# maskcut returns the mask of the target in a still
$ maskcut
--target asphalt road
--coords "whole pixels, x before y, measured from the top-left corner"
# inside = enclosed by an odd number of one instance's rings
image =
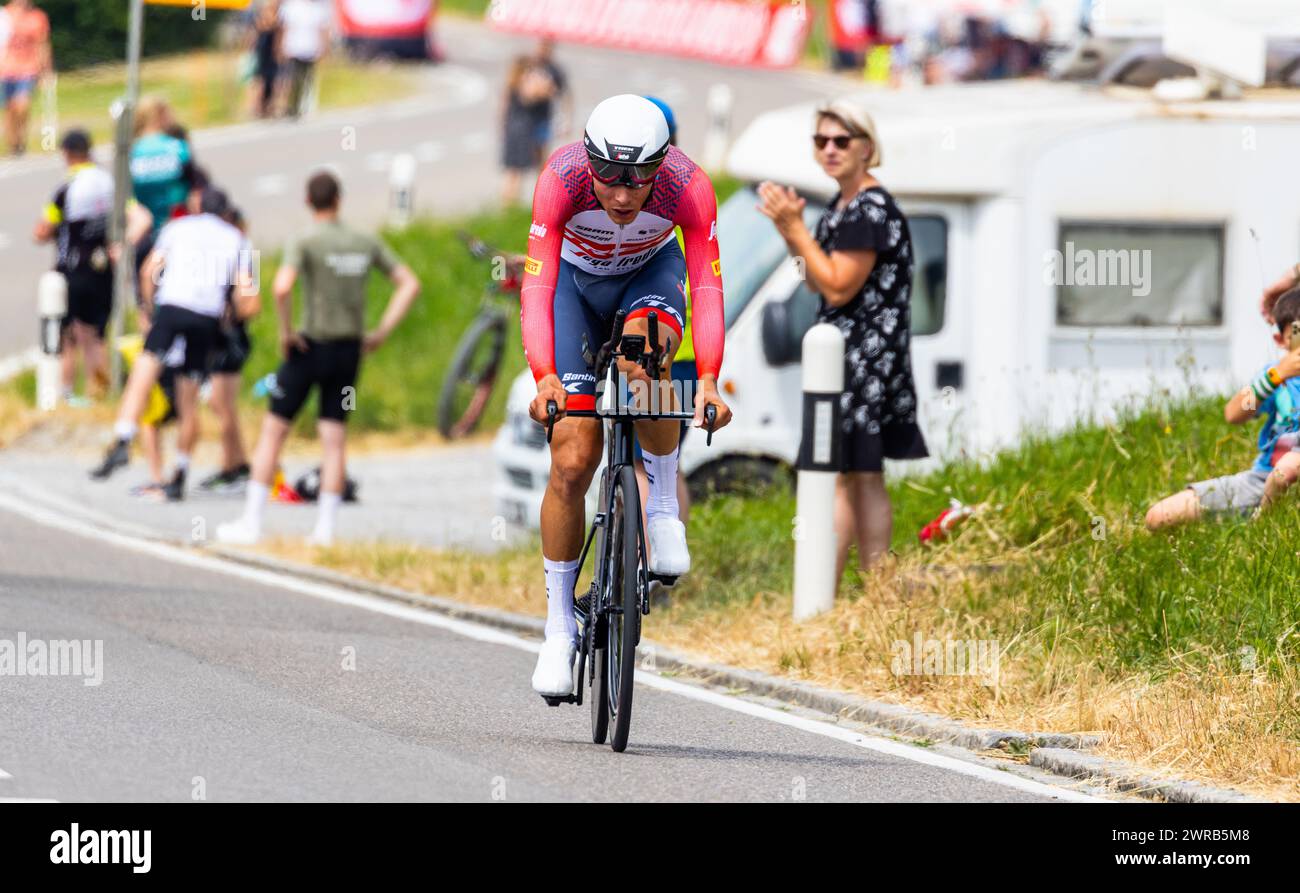
[[[209,801],[501,800],[1033,801],[1080,796],[977,761],[893,742],[657,676],[640,674],[630,749],[623,755],[590,743],[587,708],[547,708],[529,688],[534,646],[518,638],[409,607],[304,583],[293,583],[180,550],[85,532],[52,514],[44,517],[0,494],[0,641],[99,640],[103,645],[97,686],[77,676],[0,676],[0,799],[47,798],[63,801],[187,801],[200,792]]]
[[[463,212],[495,202],[499,191],[499,97],[510,58],[532,46],[531,40],[492,32],[475,22],[446,17],[439,24],[448,62],[423,69],[424,87],[410,98],[327,113],[298,123],[258,122],[194,133],[196,156],[246,211],[255,241],[264,249],[275,248],[308,220],[301,198],[302,184],[312,169],[332,165],[345,181],[345,216],[359,225],[379,225],[386,210],[388,173],[394,154],[411,152],[418,160],[417,211],[440,215]],[[708,88],[717,82],[732,85],[736,99],[733,131],[737,132],[762,111],[851,89],[852,81],[812,72],[775,72],[722,67],[699,61],[579,46],[561,46],[556,57],[570,75],[578,127],[597,101],[616,92],[654,93],[675,105],[683,149],[692,154],[702,149]],[[51,249],[31,244],[30,231],[38,213],[61,179],[62,162],[56,155],[0,163],[0,359],[25,351],[37,344],[36,282],[52,261]]]

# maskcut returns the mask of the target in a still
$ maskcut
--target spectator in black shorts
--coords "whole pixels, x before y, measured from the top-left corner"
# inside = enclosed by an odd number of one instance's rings
[[[241,232],[221,218],[229,205],[224,193],[210,189],[190,197],[192,213],[165,225],[142,269],[142,307],[153,308],[142,354],[133,367],[121,403],[114,431],[116,439],[101,464],[90,473],[97,480],[106,479],[129,462],[129,447],[135,437],[151,391],[160,376],[164,358],[183,341],[183,356],[176,385],[176,406],[179,419],[178,449],[175,474],[166,491],[168,500],[182,500],[191,453],[198,437],[198,387],[206,372],[233,283],[237,301],[256,292],[257,286],[247,261],[251,253]]]
[[[199,483],[200,490],[222,493],[239,492],[247,483],[251,471],[244,448],[239,423],[237,401],[242,381],[242,371],[251,351],[251,341],[247,328],[247,321],[261,311],[260,295],[255,293],[241,307],[233,300],[228,302],[209,371],[211,387],[208,405],[217,417],[221,432],[222,460],[221,470]],[[223,218],[247,237],[246,221],[239,209],[231,207]]]
[[[108,366],[104,340],[112,308],[113,286],[113,267],[109,254],[108,229],[114,193],[114,177],[91,161],[91,139],[84,130],[68,131],[61,144],[67,167],[67,176],[47,205],[34,231],[35,240],[42,243],[54,241],[57,245],[56,269],[67,280],[68,306],[61,331],[62,395],[65,400],[72,401],[75,387],[77,352],[81,353],[88,392],[104,393],[108,382]]]
[[[314,387],[319,390],[319,432],[323,449],[318,520],[311,540],[318,545],[331,543],[345,480],[345,414],[355,406],[357,377],[362,354],[378,349],[409,311],[420,291],[416,276],[378,239],[350,229],[339,220],[340,184],[330,172],[314,174],[307,184],[307,198],[315,223],[309,234],[288,246],[273,285],[284,361],[276,374],[276,384],[253,459],[252,477],[247,486],[245,511],[238,520],[218,526],[217,538],[225,543],[252,544],[261,537],[263,511],[282,449],[293,422]],[[365,330],[366,293],[372,269],[385,273],[396,286],[378,326],[368,334]],[[300,275],[303,280],[303,327],[297,332],[292,327],[292,293]]]

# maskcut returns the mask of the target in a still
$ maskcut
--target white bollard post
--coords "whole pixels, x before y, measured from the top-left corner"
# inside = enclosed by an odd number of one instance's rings
[[[41,276],[38,286],[38,310],[40,317],[40,346],[41,354],[37,364],[37,378],[36,397],[38,410],[50,412],[57,406],[62,386],[62,377],[60,357],[61,326],[68,309],[67,281],[63,274],[56,271],[49,271]]]
[[[417,168],[417,161],[413,154],[404,153],[396,155],[393,159],[390,171],[390,194],[389,221],[392,226],[401,228],[409,225],[413,216],[415,197],[415,184]]]
[[[833,605],[836,588],[836,536],[832,516],[841,442],[840,405],[844,373],[844,335],[834,324],[822,323],[812,327],[804,337],[802,348],[803,431],[798,463],[797,502],[795,525],[794,619],[803,620],[830,609]]]
[[[723,82],[710,87],[707,98],[708,122],[706,129],[702,160],[706,170],[719,171],[724,169],[730,141],[731,119],[734,102],[734,94],[731,87]]]

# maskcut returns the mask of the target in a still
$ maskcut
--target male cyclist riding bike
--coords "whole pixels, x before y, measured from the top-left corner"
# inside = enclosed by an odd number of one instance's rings
[[[686,278],[689,270],[696,358],[700,379],[695,398],[695,427],[702,427],[705,406],[716,406],[716,429],[728,424],[730,411],[716,390],[724,343],[723,295],[717,238],[716,198],[708,175],[670,142],[668,124],[657,105],[629,93],[600,102],[589,118],[583,140],[560,148],[550,157],[537,182],[521,298],[523,344],[539,392],[529,408],[532,419],[545,424],[548,402],[555,401],[562,421],[554,426],[550,474],[541,509],[541,533],[548,602],[546,636],[532,680],[534,690],[543,695],[570,694],[577,628],[573,600],[583,533],[585,495],[602,456],[603,427],[597,418],[563,418],[565,409],[594,409],[596,382],[589,358],[610,338],[613,317],[621,309],[627,311],[625,334],[647,336],[649,312],[657,314],[664,352],[661,381],[667,383],[685,318]],[[679,425],[674,421],[637,421],[636,428],[650,483],[646,532],[651,573],[675,576],[689,571],[690,559],[676,498]],[[618,370],[647,391],[650,384],[642,367],[622,360]],[[676,410],[670,385],[663,384],[659,409]],[[683,229],[685,256],[676,241],[674,226]]]

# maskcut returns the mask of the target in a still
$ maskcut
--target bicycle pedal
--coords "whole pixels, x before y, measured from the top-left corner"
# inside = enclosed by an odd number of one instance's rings
[[[542,696],[547,705],[551,707],[557,707],[561,704],[566,703],[576,703],[576,697],[572,694],[562,696],[554,696],[544,695]]]
[[[667,588],[675,586],[678,579],[678,575],[670,575],[651,572],[648,575],[649,581],[658,583]]]

